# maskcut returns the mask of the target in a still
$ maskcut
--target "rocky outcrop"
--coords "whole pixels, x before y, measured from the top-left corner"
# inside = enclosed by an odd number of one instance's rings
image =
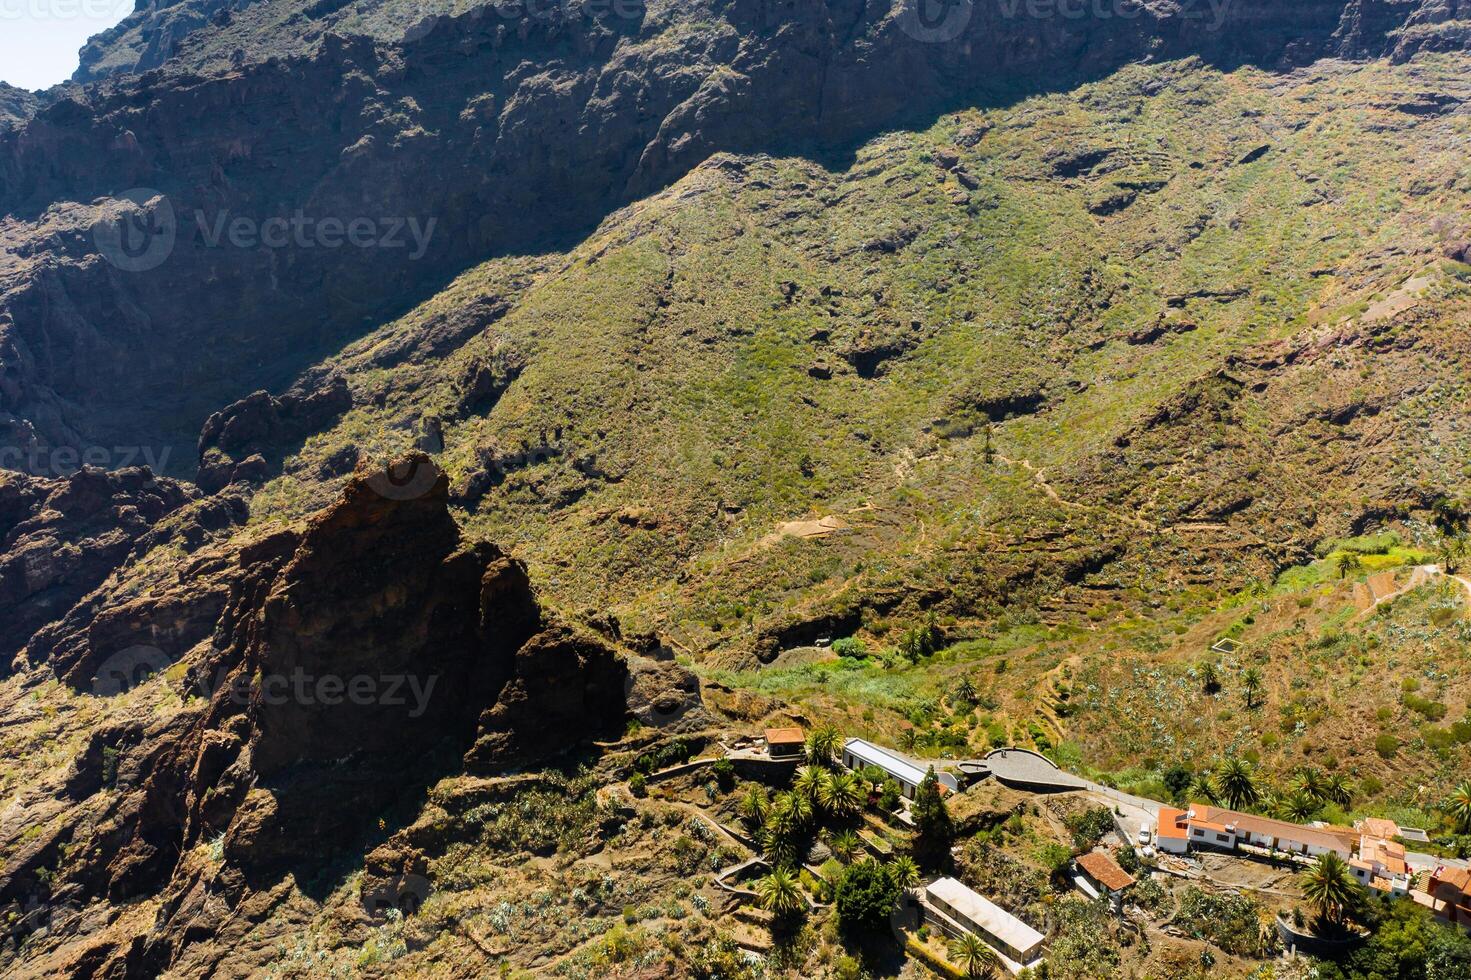
[[[322,378],[307,377],[278,397],[261,390],[211,415],[204,424],[198,442],[199,458],[198,483],[207,493],[214,493],[234,482],[258,483],[271,473],[267,458],[278,459],[293,445],[314,432],[326,428],[352,407],[352,397],[344,378],[334,373]]]
[[[33,114],[38,104],[38,100],[34,94],[0,81],[0,129],[21,124]]]
[[[553,619],[539,607],[524,567],[491,544],[464,541],[447,507],[448,479],[421,455],[399,465],[428,475],[412,495],[383,481],[383,473],[359,471],[333,505],[302,525],[203,547],[178,575],[113,606],[123,593],[105,593],[46,645],[45,667],[91,696],[116,697],[141,677],[99,687],[146,634],[183,652],[184,668],[163,681],[193,698],[172,716],[137,716],[96,728],[56,791],[58,806],[31,800],[56,818],[42,837],[0,841],[13,857],[0,874],[0,906],[40,891],[84,902],[160,894],[165,903],[152,931],[92,952],[100,974],[156,975],[176,960],[192,936],[227,932],[214,903],[222,900],[242,915],[278,888],[284,874],[303,882],[360,841],[376,816],[418,796],[437,776],[464,768],[491,770],[547,758],[594,734],[621,734],[631,704],[672,721],[698,707],[698,688],[677,665],[642,666],[636,680],[622,657],[596,637]],[[201,866],[190,849],[212,842],[222,864]],[[0,823],[0,838],[25,833],[13,820]],[[159,648],[153,671],[175,658]]]
[[[161,521],[191,502],[198,493],[186,485],[156,477],[148,468],[131,468],[109,472],[87,467],[65,478],[45,479],[0,471],[0,618],[6,625],[0,633],[0,672],[8,673],[8,662],[37,630],[65,615],[83,596],[95,589],[145,541],[161,540],[148,536]]]
[[[197,32],[228,24],[235,13],[254,4],[256,0],[166,0],[160,3],[141,4],[119,24],[91,38],[80,52],[79,67],[72,77],[75,82],[92,82],[122,74],[146,72],[163,66]]]

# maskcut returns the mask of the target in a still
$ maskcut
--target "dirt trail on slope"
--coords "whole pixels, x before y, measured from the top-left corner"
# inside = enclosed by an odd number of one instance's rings
[[[1027,459],[1013,459],[999,453],[994,454],[995,458],[1009,465],[1019,467],[1027,471],[1032,477],[1034,482],[1050,500],[1065,508],[1101,514],[1132,524],[1155,534],[1160,530],[1158,526],[1134,514],[1122,514],[1105,507],[1069,500],[1061,496],[1045,477],[1045,471],[1037,468]]]

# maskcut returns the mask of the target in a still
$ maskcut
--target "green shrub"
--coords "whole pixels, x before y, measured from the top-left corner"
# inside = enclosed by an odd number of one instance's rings
[[[1376,737],[1374,744],[1375,751],[1383,758],[1387,760],[1395,756],[1399,747],[1399,741],[1393,734],[1383,733]]]
[[[1427,699],[1414,694],[1407,693],[1404,697],[1404,704],[1430,721],[1438,721],[1444,718],[1447,712],[1447,706],[1440,702]]]
[[[844,934],[857,938],[888,931],[889,916],[899,898],[901,889],[878,861],[866,860],[848,867],[834,888],[834,900],[838,927]]]

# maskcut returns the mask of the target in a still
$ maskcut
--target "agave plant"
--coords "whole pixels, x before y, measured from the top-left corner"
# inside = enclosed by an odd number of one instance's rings
[[[863,847],[860,838],[853,831],[845,831],[834,835],[828,840],[828,847],[834,856],[845,862],[851,862]]]

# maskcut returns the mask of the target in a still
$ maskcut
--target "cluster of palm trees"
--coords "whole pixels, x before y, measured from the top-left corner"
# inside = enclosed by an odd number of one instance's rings
[[[768,797],[764,787],[752,785],[741,802],[741,815],[760,843],[765,857],[774,867],[795,867],[816,831],[824,823],[850,824],[868,803],[868,787],[858,774],[808,765],[797,770],[791,790]]]
[[[1259,706],[1259,697],[1264,683],[1261,671],[1255,667],[1249,667],[1241,673],[1242,692],[1246,708],[1252,710]],[[1203,691],[1212,696],[1220,691],[1222,684],[1221,670],[1214,661],[1206,661],[1197,668],[1196,674],[1202,685]]]
[[[1223,803],[1234,810],[1254,810],[1272,814],[1282,819],[1300,822],[1314,818],[1328,803],[1346,808],[1351,804],[1352,790],[1347,778],[1340,774],[1326,774],[1318,768],[1309,766],[1299,769],[1285,789],[1277,792],[1260,778],[1250,763],[1238,757],[1227,757],[1210,770],[1198,773],[1188,790],[1190,798],[1217,804]]]

